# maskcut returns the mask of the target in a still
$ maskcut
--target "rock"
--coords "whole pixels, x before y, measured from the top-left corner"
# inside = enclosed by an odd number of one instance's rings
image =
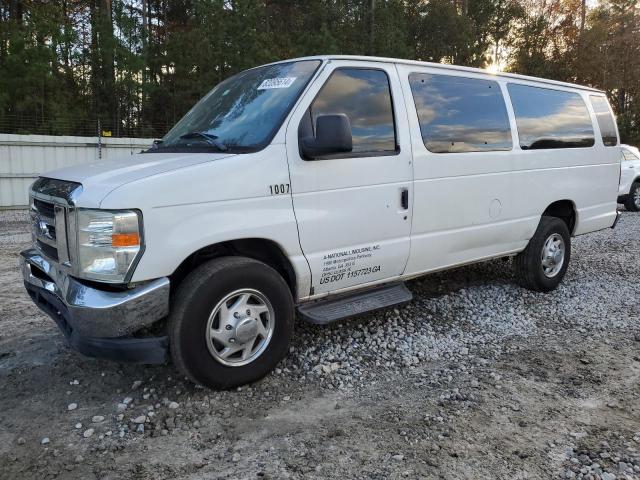
[[[612,473],[607,472],[603,472],[601,475],[601,480],[616,480],[616,475]]]
[[[132,423],[140,424],[144,424],[147,419],[148,418],[144,415],[141,415],[132,420],[134,422]]]
[[[404,455],[400,454],[395,454],[397,455],[393,455],[392,458],[397,461],[401,461],[404,460]]]
[[[145,428],[143,423],[141,423],[137,426],[136,431],[136,432],[140,433],[144,433]]]
[[[131,387],[131,390],[135,391],[136,390],[142,385],[142,381],[138,380],[137,380],[135,381],[134,381]]]
[[[23,437],[19,437],[21,438],[18,438],[17,443],[19,445],[23,445],[27,442],[26,441]]]
[[[72,411],[76,409],[77,409],[78,406],[77,403],[70,403],[69,405],[68,403],[67,409],[68,411]]]
[[[168,407],[171,409],[175,409],[179,408],[179,404],[177,402],[173,401],[169,403]]]
[[[232,461],[236,463],[240,461],[241,459],[241,457],[239,453],[234,453],[232,457]]]
[[[92,436],[94,434],[94,430],[93,428],[89,428],[83,432],[83,436],[84,438],[88,438]]]
[[[122,403],[126,405],[128,405],[132,403],[133,402],[133,398],[131,397],[126,397],[123,401]]]
[[[105,417],[100,415],[96,415],[92,417],[92,423],[100,423],[104,421],[105,419]]]
[[[82,423],[76,423],[75,426],[76,429],[78,429],[82,428]]]
[[[43,437],[41,441],[42,446],[43,445],[46,445],[50,443],[50,441],[49,437]]]
[[[128,404],[124,403],[118,403],[117,407],[117,411],[121,412],[126,410],[128,406]]]
[[[76,464],[77,463],[81,463],[85,460],[84,459],[82,455],[77,455],[74,460]]]

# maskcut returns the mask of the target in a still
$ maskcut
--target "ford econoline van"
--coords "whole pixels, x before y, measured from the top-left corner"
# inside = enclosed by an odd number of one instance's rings
[[[618,217],[617,202],[621,157],[615,120],[604,93],[591,88],[510,74],[491,74],[483,70],[394,59],[340,56],[318,56],[274,63],[242,72],[218,84],[148,151],[118,160],[77,166],[48,173],[36,180],[29,191],[34,246],[21,254],[25,286],[36,304],[55,320],[73,348],[87,355],[134,362],[163,363],[171,356],[179,369],[196,383],[216,388],[232,387],[262,378],[287,354],[296,317],[321,325],[412,299],[403,282],[427,273],[509,255],[521,286],[545,293],[557,288],[569,266],[572,237],[614,226]]]

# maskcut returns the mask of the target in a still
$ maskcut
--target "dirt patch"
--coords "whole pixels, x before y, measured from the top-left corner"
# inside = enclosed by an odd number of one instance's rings
[[[18,252],[30,242],[25,214],[12,212],[0,216],[0,478],[143,479],[262,478],[432,478],[437,479],[640,478],[640,388],[639,259],[640,215],[624,214],[617,229],[576,238],[568,276],[560,289],[548,296],[527,292],[512,284],[509,262],[495,261],[438,274],[409,283],[415,301],[403,308],[381,312],[327,328],[299,324],[290,356],[274,373],[255,385],[228,392],[215,392],[195,387],[178,376],[172,365],[155,367],[124,365],[85,358],[68,349],[52,321],[38,311],[24,291],[17,266]]]

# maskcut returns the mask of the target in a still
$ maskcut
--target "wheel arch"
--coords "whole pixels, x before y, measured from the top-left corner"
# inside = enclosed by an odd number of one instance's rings
[[[565,222],[569,231],[570,235],[573,235],[577,224],[578,216],[577,210],[574,202],[567,199],[555,201],[548,206],[547,207],[542,214],[542,216],[550,216],[559,218]]]
[[[194,252],[184,259],[169,277],[171,281],[172,291],[175,291],[175,287],[195,268],[205,262],[219,257],[230,256],[241,256],[260,261],[270,266],[280,274],[290,288],[293,298],[297,299],[297,278],[295,270],[284,250],[277,242],[264,238],[243,238],[225,241],[205,246]]]

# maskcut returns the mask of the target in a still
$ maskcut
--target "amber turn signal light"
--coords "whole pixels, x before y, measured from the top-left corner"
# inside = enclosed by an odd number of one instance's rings
[[[138,233],[113,233],[112,236],[112,247],[135,247],[140,245],[140,238]]]

